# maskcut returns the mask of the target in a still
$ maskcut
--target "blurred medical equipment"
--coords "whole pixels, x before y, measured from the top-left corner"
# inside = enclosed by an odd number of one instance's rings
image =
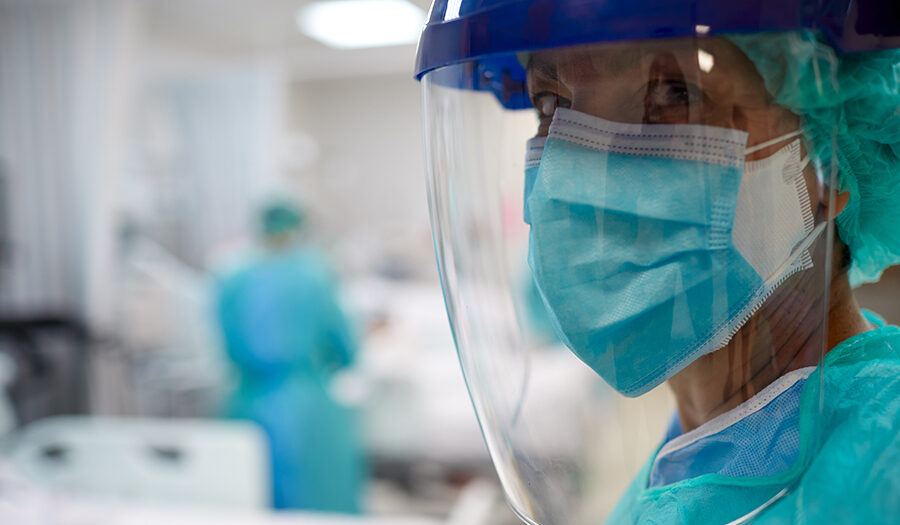
[[[429,479],[468,476],[492,477],[491,467],[477,423],[472,417],[472,408],[463,376],[458,367],[442,305],[443,300],[439,286],[378,279],[349,281],[345,287],[348,305],[371,326],[351,382],[337,381],[337,396],[358,400],[366,442],[377,475],[396,479],[415,492]],[[574,463],[587,454],[588,443],[584,443],[577,434],[564,431],[570,425],[593,427],[598,410],[620,410],[609,403],[608,389],[581,363],[570,360],[560,347],[551,345],[534,348],[532,367],[543,372],[532,376],[531,392],[524,401],[547,422],[533,436],[532,444],[543,443],[560,462]],[[563,403],[562,398],[579,398],[579,403]]]
[[[496,484],[483,479],[475,479],[469,483],[462,489],[457,502],[448,520],[447,525],[491,525],[492,511],[500,495]]]
[[[49,312],[0,316],[0,351],[9,357],[14,366],[15,374],[9,381],[9,394],[16,412],[16,418],[21,424],[52,415],[85,413],[88,409],[88,366],[92,340],[87,328],[81,321],[68,314],[58,314]]]
[[[109,369],[103,385],[106,389],[99,401],[108,405],[110,398],[119,399],[120,406],[97,408],[120,413],[150,416],[211,417],[221,409],[228,381],[227,365],[220,351],[221,343],[219,334],[215,327],[213,307],[210,297],[211,282],[207,275],[189,266],[139,229],[134,222],[128,221],[120,234],[122,256],[118,285],[116,351],[100,354]]]
[[[11,438],[6,460],[23,478],[41,488],[95,498],[136,502],[152,502],[242,509],[265,508],[270,498],[268,453],[265,436],[257,426],[248,423],[176,419],[142,419],[60,416],[31,423]]]
[[[286,511],[271,513],[263,508],[268,507],[266,438],[255,425],[235,422],[114,418],[58,417],[33,423],[9,439],[4,455],[0,457],[0,522],[20,525],[77,524],[189,523],[193,525],[207,523],[244,525],[273,523],[304,525],[493,525],[504,509],[495,483],[476,478],[461,487],[446,519],[405,517],[401,515],[358,517],[340,514]]]
[[[406,516],[372,517],[354,517],[337,514],[323,514],[299,512],[274,512],[258,509],[174,506],[145,502],[109,501],[94,497],[88,498],[47,489],[35,484],[22,476],[7,462],[0,460],[0,523],[22,525],[153,525],[157,524],[176,525],[425,525],[443,525],[443,520]]]
[[[11,385],[16,378],[17,368],[14,359],[5,353],[0,353],[0,438],[3,438],[15,428],[17,424],[17,419],[13,403],[8,393]]]

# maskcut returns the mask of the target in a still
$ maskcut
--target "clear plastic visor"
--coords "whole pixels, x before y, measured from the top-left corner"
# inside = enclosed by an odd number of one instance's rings
[[[747,41],[714,37],[655,40],[559,48],[517,54],[533,109],[508,111],[494,93],[456,88],[448,79],[471,76],[474,64],[458,64],[427,74],[423,82],[429,192],[435,247],[449,315],[470,394],[488,446],[512,507],[526,522],[544,525],[597,523],[612,515],[617,522],[653,518],[664,493],[674,507],[709,509],[704,523],[726,523],[750,514],[789,488],[816,436],[821,373],[816,371],[826,350],[830,276],[844,265],[830,218],[835,211],[833,159],[816,156],[812,141],[833,140],[818,127],[813,137],[804,115],[782,106],[746,51]],[[742,490],[738,505],[716,505],[717,491]],[[807,94],[826,87],[802,86]]]

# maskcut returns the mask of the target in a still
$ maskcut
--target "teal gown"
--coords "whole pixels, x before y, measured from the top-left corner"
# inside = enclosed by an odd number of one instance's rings
[[[329,396],[327,385],[332,372],[351,363],[355,351],[351,331],[337,303],[333,282],[323,262],[313,253],[296,250],[261,255],[221,280],[218,292],[218,312],[223,330],[227,353],[239,373],[239,384],[231,396],[226,410],[229,417],[252,420],[263,428],[269,440],[271,458],[273,507],[281,509],[287,508],[355,513],[359,511],[359,497],[365,477],[361,448],[351,413]]]
[[[667,463],[658,459],[661,450],[656,451],[627,490],[607,523],[641,523],[660,524],[691,523],[714,524],[733,521],[769,501],[786,486],[792,490],[759,513],[754,523],[777,524],[811,523],[900,524],[900,328],[879,323],[876,329],[850,338],[828,352],[824,360],[824,408],[819,416],[817,408],[821,369],[812,370],[799,393],[792,411],[784,407],[764,408],[757,424],[747,417],[745,425],[760,424],[757,429],[727,430],[706,447],[698,446],[691,452],[706,455],[701,461],[711,469],[706,473],[669,482],[654,482]],[[767,435],[766,427],[779,427],[771,440],[757,445],[766,461],[757,461],[761,475],[736,475],[729,471],[729,458],[715,456],[717,449],[732,458],[742,437]],[[778,437],[792,433],[796,435],[794,460],[780,469],[779,462],[786,455],[772,452],[785,447]],[[820,416],[820,435],[814,431]],[[797,414],[793,421],[783,414]],[[690,457],[679,466],[691,465]]]

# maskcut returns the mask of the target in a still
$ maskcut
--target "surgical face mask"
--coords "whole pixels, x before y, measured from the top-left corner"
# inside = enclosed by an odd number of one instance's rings
[[[723,347],[786,278],[813,265],[807,249],[825,224],[815,227],[803,173],[807,161],[802,158],[797,131],[748,149],[745,131],[699,125],[648,125],[616,123],[560,107],[555,115],[547,138],[531,140],[526,161],[525,220],[531,225],[528,263],[558,336],[580,358],[623,395],[636,396],[649,391],[703,355]],[[788,144],[765,160],[745,162],[745,155],[783,142]]]

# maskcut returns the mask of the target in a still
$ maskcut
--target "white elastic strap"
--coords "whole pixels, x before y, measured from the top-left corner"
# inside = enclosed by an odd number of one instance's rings
[[[792,132],[761,143],[745,149],[743,154],[748,155],[760,151],[774,145],[797,136],[802,135],[803,131],[799,129]]]

